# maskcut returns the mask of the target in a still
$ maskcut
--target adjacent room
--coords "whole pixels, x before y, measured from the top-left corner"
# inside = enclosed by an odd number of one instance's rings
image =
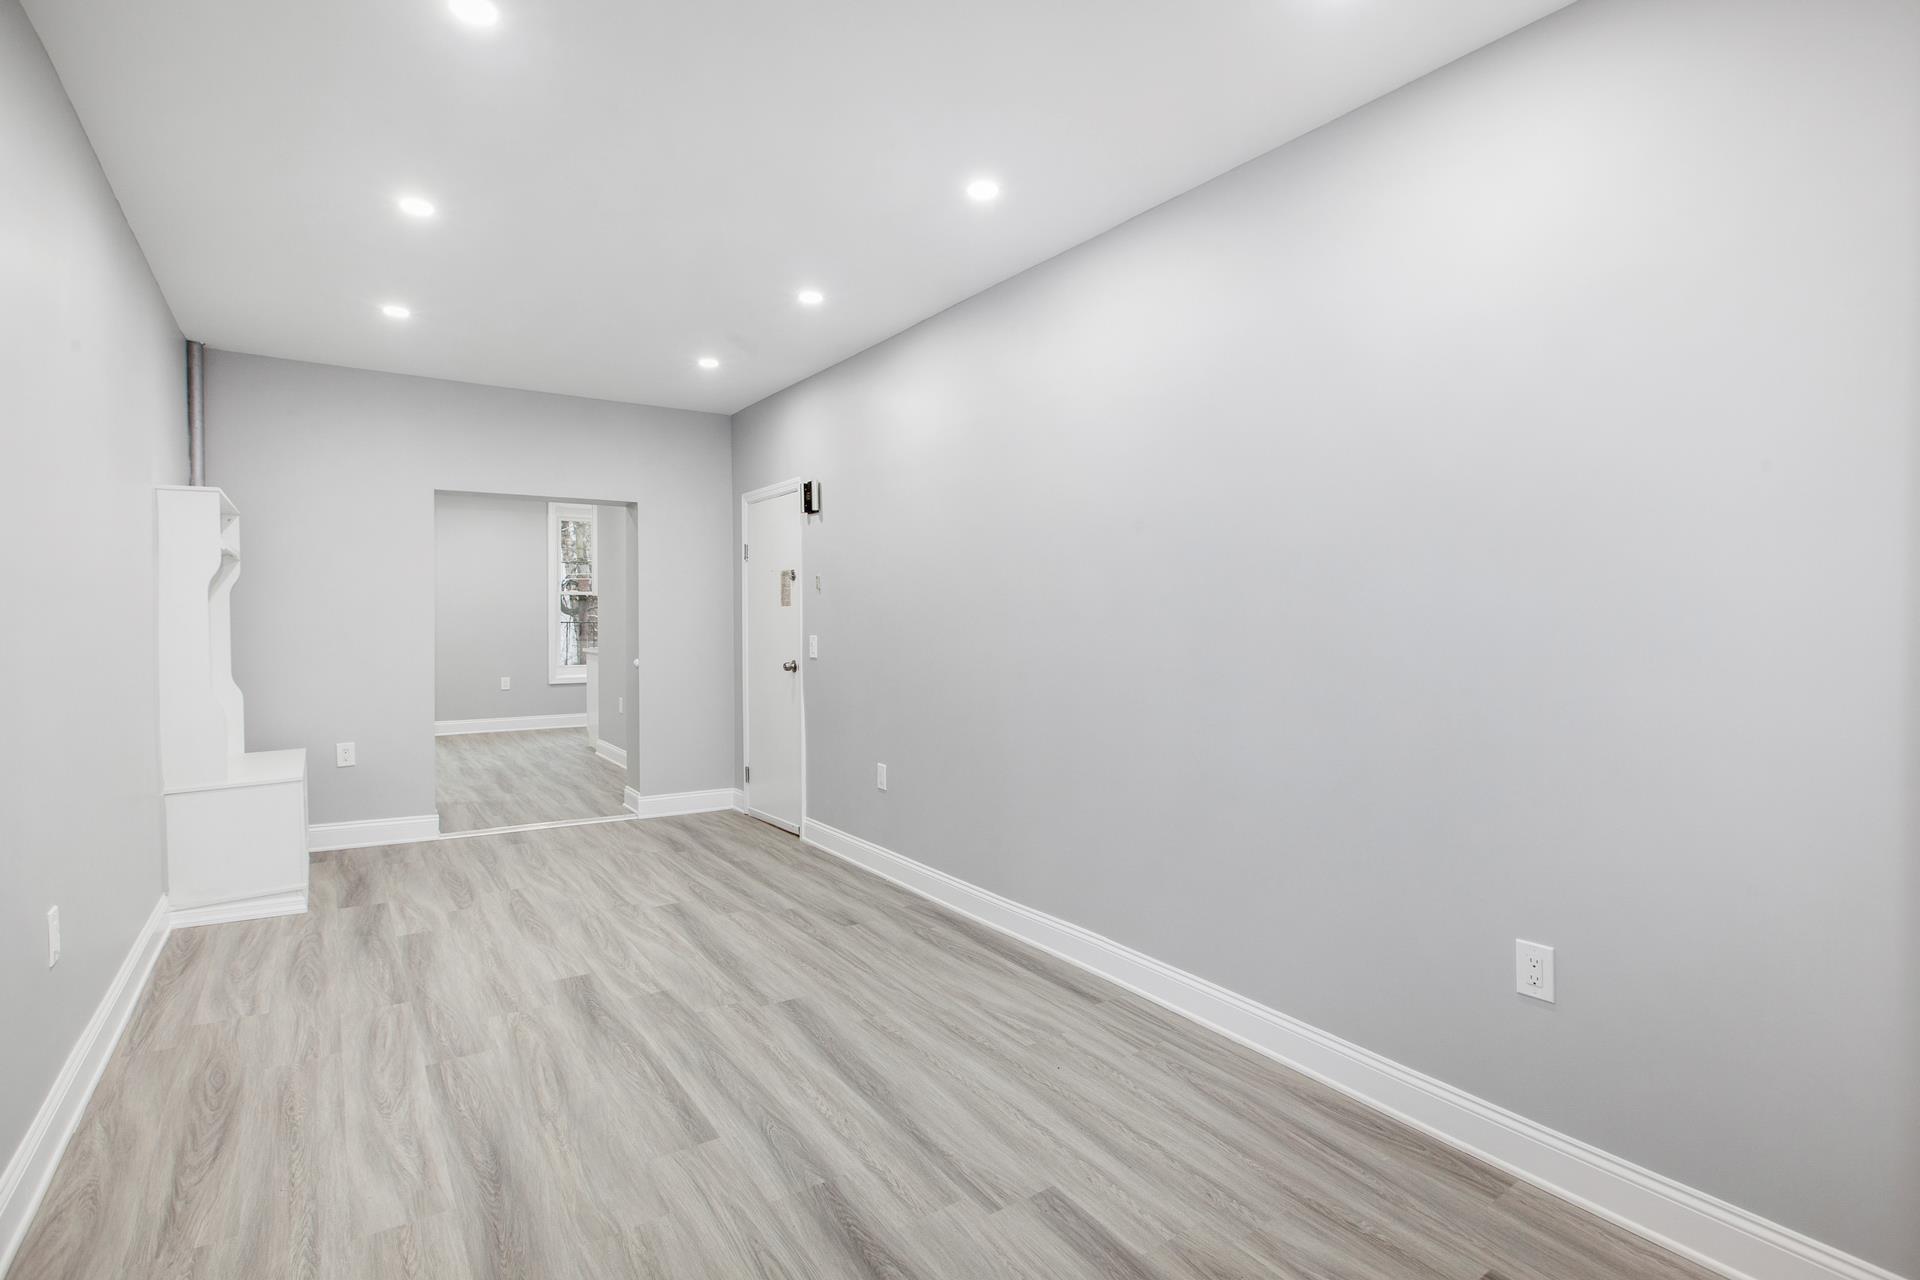
[[[756,0],[0,0],[0,419],[8,445],[0,821],[0,1278],[571,1280],[1920,1280],[1920,0],[1030,0],[934,5]]]
[[[629,504],[601,504],[498,494],[435,493],[435,811],[442,834],[626,816],[627,688],[633,666],[631,596],[626,584],[637,526]]]

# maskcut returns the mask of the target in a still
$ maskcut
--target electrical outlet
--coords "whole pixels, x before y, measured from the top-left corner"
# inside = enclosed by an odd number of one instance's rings
[[[884,791],[888,790],[887,773],[887,767],[883,762],[877,765],[876,783],[877,789]]]
[[[57,905],[49,908],[47,915],[48,941],[48,968],[54,967],[60,959],[61,951],[61,936],[59,910]]]
[[[808,638],[808,654],[810,659],[817,659],[818,651],[817,635],[810,635]]]
[[[1521,995],[1551,1003],[1555,1002],[1554,973],[1554,947],[1517,939],[1515,946],[1516,976],[1516,991]]]
[[[499,686],[502,691],[509,691],[511,688],[511,677],[507,676],[501,676]]]
[[[336,767],[351,767],[356,765],[356,748],[353,742],[336,743]]]

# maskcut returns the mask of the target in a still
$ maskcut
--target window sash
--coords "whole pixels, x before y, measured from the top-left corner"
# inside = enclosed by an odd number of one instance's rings
[[[548,549],[548,632],[550,684],[581,683],[586,679],[584,647],[597,633],[598,562],[600,549],[596,508],[584,504],[550,503]],[[587,526],[587,555],[567,559],[567,540],[564,527],[569,521]],[[593,601],[591,608],[569,618],[566,607],[584,601]],[[579,657],[579,662],[566,661],[570,657]]]

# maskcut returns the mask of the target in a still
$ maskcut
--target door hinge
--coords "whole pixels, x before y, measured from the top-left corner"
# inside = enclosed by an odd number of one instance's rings
[[[751,771],[750,766],[746,766],[743,770],[744,776],[743,781],[750,781],[751,775]]]
[[[750,545],[743,543],[743,562],[750,559]]]

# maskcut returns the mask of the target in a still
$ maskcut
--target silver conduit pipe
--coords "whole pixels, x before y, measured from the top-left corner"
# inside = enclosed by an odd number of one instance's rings
[[[205,484],[204,395],[204,344],[189,340],[186,345],[188,440],[189,467],[188,484],[198,486]]]

